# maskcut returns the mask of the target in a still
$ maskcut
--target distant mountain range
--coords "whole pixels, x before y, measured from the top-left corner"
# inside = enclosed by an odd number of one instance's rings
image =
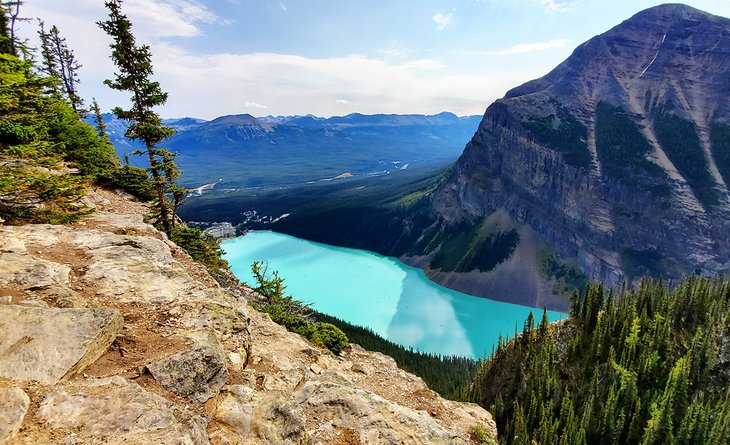
[[[198,187],[208,184],[220,189],[236,189],[244,187],[273,187],[290,186],[302,183],[391,174],[413,169],[434,171],[456,160],[481,120],[479,116],[459,117],[447,112],[434,115],[368,115],[356,114],[327,118],[312,116],[267,117],[257,118],[247,114],[223,116],[210,121],[188,118],[166,120],[165,123],[177,131],[176,135],[161,145],[179,153],[177,160],[184,172],[182,184],[189,187]],[[120,156],[133,151],[139,147],[124,138],[127,124],[107,113],[105,120],[110,137]],[[130,162],[143,165],[143,160],[130,156]]]

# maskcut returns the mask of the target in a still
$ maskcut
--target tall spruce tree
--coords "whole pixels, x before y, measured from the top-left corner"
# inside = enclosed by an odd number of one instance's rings
[[[6,40],[8,46],[7,53],[12,55],[19,56],[19,43],[16,34],[16,24],[20,21],[26,21],[29,19],[21,18],[20,15],[20,7],[25,3],[21,0],[8,0],[3,2],[2,1],[3,15],[3,31],[8,40]]]
[[[6,7],[3,3],[0,3],[0,54],[14,54],[13,51],[12,40],[10,32],[10,22],[8,14]]]
[[[91,110],[94,115],[94,120],[99,138],[105,141],[109,141],[109,137],[106,131],[107,126],[104,122],[103,116],[99,105],[96,99],[92,97],[92,101]]]
[[[76,112],[82,116],[87,111],[83,109],[83,99],[79,96],[77,86],[79,82],[78,77],[78,70],[82,67],[75,58],[73,51],[69,49],[65,38],[61,37],[59,30],[55,25],[51,27],[50,31],[46,32],[44,22],[39,20],[39,35],[41,46],[42,66],[44,71],[47,76],[58,79],[60,88],[57,91],[65,97]]]
[[[109,11],[109,19],[97,23],[114,41],[110,46],[112,50],[111,58],[118,69],[114,80],[106,79],[104,83],[114,90],[127,91],[132,94],[132,107],[126,110],[119,107],[113,109],[114,114],[121,119],[129,120],[131,124],[125,135],[129,139],[141,141],[145,145],[149,163],[149,171],[152,176],[157,196],[155,213],[164,231],[169,234],[174,224],[165,192],[174,184],[174,180],[166,171],[176,154],[164,149],[158,148],[158,144],[175,133],[172,128],[164,126],[159,116],[153,111],[154,107],[162,105],[167,101],[168,94],[161,89],[159,83],[150,79],[153,73],[150,48],[146,45],[138,46],[131,30],[132,24],[121,10],[122,0],[109,0],[104,3]]]

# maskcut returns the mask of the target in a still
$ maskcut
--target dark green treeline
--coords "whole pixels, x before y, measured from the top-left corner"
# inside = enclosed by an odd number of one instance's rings
[[[718,445],[730,443],[730,280],[694,277],[683,280],[674,291],[660,282],[644,281],[638,289],[607,293],[600,285],[590,285],[582,295],[574,297],[570,319],[550,325],[545,318],[536,328],[532,320],[526,321],[524,334],[510,343],[500,343],[494,355],[481,366],[471,390],[471,397],[493,413],[499,429],[501,444],[707,444]]]

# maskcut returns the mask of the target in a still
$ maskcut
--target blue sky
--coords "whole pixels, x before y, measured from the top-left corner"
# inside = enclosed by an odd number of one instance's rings
[[[340,0],[124,0],[123,9],[132,21],[138,41],[151,45],[156,78],[170,95],[167,105],[159,110],[164,117],[194,116],[207,119],[226,114],[249,113],[256,116],[306,114],[325,116],[353,113],[436,113],[447,110],[460,115],[483,113],[486,107],[510,88],[547,73],[582,42],[613,27],[643,9],[662,3],[646,0]],[[101,82],[112,75],[114,68],[109,59],[109,38],[93,23],[106,17],[103,0],[27,0],[22,15],[43,18],[48,26],[56,24],[82,64],[80,90],[85,98],[97,97],[103,109],[127,105],[127,96],[107,89]],[[688,5],[730,18],[730,0],[695,0]],[[34,39],[35,23],[22,24],[21,33]]]

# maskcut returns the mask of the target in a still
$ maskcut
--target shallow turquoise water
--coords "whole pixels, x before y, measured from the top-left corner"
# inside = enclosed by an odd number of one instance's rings
[[[361,250],[337,247],[313,242],[274,232],[258,231],[221,243],[235,276],[250,285],[253,281],[249,266],[255,261],[267,261],[269,270],[276,270],[285,281],[287,292],[299,300],[311,303],[316,310],[371,329],[389,340],[421,351],[447,355],[457,355],[479,358],[490,352],[500,336],[513,337],[516,324],[520,329],[531,310],[539,321],[543,310],[475,297],[445,288],[430,281],[422,270],[405,265],[396,259]],[[549,311],[548,316],[551,321],[563,318],[564,314]]]

